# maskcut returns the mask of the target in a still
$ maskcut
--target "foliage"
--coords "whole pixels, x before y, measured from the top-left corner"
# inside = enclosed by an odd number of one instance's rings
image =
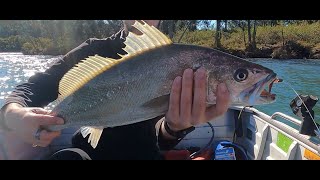
[[[98,38],[104,38],[109,36],[120,30],[122,22],[118,20],[112,20],[108,21],[100,20],[15,20],[0,24],[0,51],[21,51],[26,54],[51,54],[53,55],[66,53],[86,40],[86,39],[95,37]]]
[[[270,57],[272,52],[276,51],[281,54],[285,48],[281,48],[289,42],[300,46],[310,52],[304,52],[304,54],[317,54],[319,57],[320,47],[320,22],[316,20],[223,20],[219,21],[205,20],[162,20],[160,27],[161,30],[172,38],[174,42],[178,42],[182,36],[181,43],[192,44],[214,48],[216,41],[220,41],[221,49],[230,52],[234,52],[245,55],[249,51],[250,56],[255,56],[254,52],[260,52],[256,54],[267,53],[266,57]],[[89,38],[106,38],[119,31],[122,25],[122,20],[16,20],[14,21],[6,21],[6,23],[0,23],[0,52],[15,51],[19,51],[28,54],[42,54],[59,55],[64,54],[76,47]],[[250,46],[250,43],[254,43],[254,46]],[[219,32],[219,36],[217,36],[216,32]]]

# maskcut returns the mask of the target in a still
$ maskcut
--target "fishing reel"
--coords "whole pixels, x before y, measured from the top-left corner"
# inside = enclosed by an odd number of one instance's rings
[[[320,137],[320,132],[317,131],[318,128],[316,126],[320,127],[319,126],[319,124],[318,124],[313,121],[314,119],[314,113],[313,108],[316,104],[319,99],[315,96],[311,95],[303,95],[301,94],[295,98],[290,102],[290,106],[291,108],[293,113],[302,119],[301,127],[300,128],[299,132],[302,134],[312,136],[316,136]],[[309,116],[311,115],[312,117]]]

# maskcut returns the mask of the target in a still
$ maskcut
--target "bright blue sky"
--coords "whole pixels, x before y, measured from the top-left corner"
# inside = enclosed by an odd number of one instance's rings
[[[215,28],[216,24],[216,20],[209,20],[210,22],[209,28],[212,29],[213,29],[214,26]],[[200,29],[206,28],[203,24],[199,24],[197,28]]]

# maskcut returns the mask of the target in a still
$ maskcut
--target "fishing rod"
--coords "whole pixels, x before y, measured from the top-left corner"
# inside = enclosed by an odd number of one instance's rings
[[[297,97],[293,99],[290,103],[290,106],[294,114],[302,118],[302,123],[300,129],[300,133],[308,135],[314,135],[309,131],[313,131],[309,128],[312,126],[308,120],[309,115],[315,127],[314,129],[314,133],[319,139],[320,137],[320,131],[318,125],[314,119],[314,116],[310,113],[315,113],[312,109],[316,104],[319,99],[315,96],[298,94],[297,92],[293,87],[290,82],[286,81],[284,81],[293,91],[297,96]],[[269,92],[271,92],[271,89],[273,84],[272,82],[269,86]],[[284,80],[279,78],[278,77],[278,82],[282,82]],[[306,104],[307,102],[308,106]]]
[[[296,92],[290,84],[289,82],[285,82],[290,86],[291,89],[292,87],[292,89],[300,100],[301,100],[302,105],[303,104],[307,111],[310,116],[315,124],[316,126],[316,123],[313,117],[310,112],[310,111],[306,105],[305,103],[297,92]]]

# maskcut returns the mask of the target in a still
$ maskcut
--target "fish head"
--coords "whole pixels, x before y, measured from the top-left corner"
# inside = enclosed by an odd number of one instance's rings
[[[231,98],[231,105],[233,106],[240,105],[245,106],[249,106],[263,104],[268,104],[274,102],[276,98],[276,94],[271,94],[271,89],[273,81],[276,79],[276,74],[272,70],[260,65],[238,58],[233,59],[225,61],[219,66],[212,67],[208,74],[208,91],[207,98],[208,104],[215,104],[216,98],[216,94],[213,93],[216,92],[217,85],[222,82],[225,82],[230,94]],[[264,89],[267,88],[268,90]]]

